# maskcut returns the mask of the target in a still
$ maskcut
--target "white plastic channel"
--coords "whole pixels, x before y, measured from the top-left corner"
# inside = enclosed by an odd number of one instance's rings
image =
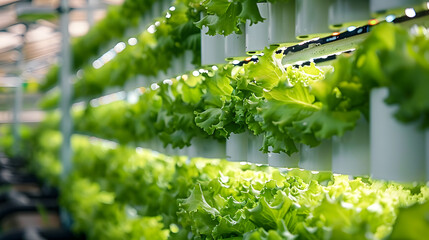
[[[249,133],[248,139],[247,160],[248,162],[258,164],[268,164],[268,155],[259,150],[260,149],[262,148],[263,144],[263,136],[262,134],[257,136],[254,135]]]
[[[332,167],[332,142],[329,138],[328,140],[323,140],[320,145],[313,148],[303,144],[301,145],[299,167],[307,170],[322,171],[331,171]]]
[[[298,42],[295,36],[295,11],[296,9],[295,4],[295,0],[289,0],[291,1],[284,2],[268,3],[268,10],[269,14],[268,23],[268,43],[271,45],[278,45],[284,43],[294,43]]]
[[[371,177],[378,179],[390,180],[402,182],[425,181],[425,151],[424,147],[425,143],[424,134],[422,131],[418,131],[416,124],[406,125],[399,122],[392,116],[396,108],[395,106],[388,106],[384,103],[384,99],[388,96],[388,88],[378,88],[371,91],[370,104],[370,143]]]
[[[295,153],[290,156],[283,152],[279,153],[273,153],[271,147],[269,147],[268,160],[268,162],[269,166],[274,167],[294,168],[298,168],[299,167],[300,155],[299,153]]]
[[[356,27],[365,25],[371,18],[369,7],[369,0],[358,0],[360,1],[352,0],[333,0],[330,5],[329,10],[329,25],[331,29],[335,30],[339,30],[344,29],[351,26],[355,26]]]
[[[330,0],[300,0],[296,2],[296,11],[295,15],[296,19],[295,32],[297,38],[301,40],[306,40],[318,37],[323,37],[328,35],[332,32],[329,28],[328,19],[328,15]]]
[[[362,116],[360,120],[357,123],[356,127],[351,131],[346,132],[342,137],[333,136],[332,143],[332,172],[337,173],[350,175],[355,176],[369,176],[370,172],[369,131],[369,124],[367,120]]]
[[[247,162],[247,158],[248,138],[248,133],[246,132],[244,133],[236,134],[232,133],[229,138],[226,142],[226,156],[228,161],[239,162]]]
[[[257,3],[259,11],[261,15],[265,20],[256,24],[250,25],[250,21],[247,21],[245,30],[246,32],[245,37],[246,35],[246,52],[249,54],[253,54],[264,49],[268,44],[268,3]]]

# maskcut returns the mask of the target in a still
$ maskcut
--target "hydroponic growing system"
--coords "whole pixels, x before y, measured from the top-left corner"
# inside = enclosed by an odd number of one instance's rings
[[[429,2],[418,0],[267,0],[125,0],[121,6],[110,8],[105,18],[93,26],[85,36],[68,41],[68,2],[63,0],[61,4],[62,54],[59,66],[52,66],[40,88],[46,94],[40,104],[47,114],[45,119],[34,128],[15,128],[17,141],[13,141],[11,127],[3,127],[2,145],[4,153],[24,157],[35,174],[47,184],[59,189],[63,224],[90,239],[412,239],[426,239],[429,233],[429,61]]]

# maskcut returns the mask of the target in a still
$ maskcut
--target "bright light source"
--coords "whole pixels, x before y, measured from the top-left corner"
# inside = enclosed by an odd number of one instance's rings
[[[171,11],[175,11],[175,7],[173,6],[172,6],[168,9]]]
[[[416,13],[414,9],[412,8],[409,8],[405,9],[405,15],[409,17],[410,18],[412,18],[416,16]]]
[[[429,10],[429,2],[428,3],[427,1],[426,6]]]
[[[387,15],[385,19],[386,21],[387,22],[394,22],[392,21],[396,18],[395,15],[388,15],[388,17]]]
[[[126,48],[126,44],[124,42],[120,42],[116,44],[114,48],[115,52],[117,53],[121,52]]]
[[[168,19],[171,18],[171,14],[168,12],[167,12],[165,17]]]
[[[195,72],[194,70],[192,74],[194,74],[192,75],[196,77],[199,76],[199,72],[195,70]]]
[[[71,36],[74,37],[82,36],[86,34],[89,30],[90,27],[87,21],[71,21],[69,25],[69,31]]]
[[[90,101],[91,108],[92,107],[98,107],[100,105],[98,100],[96,99],[94,99]]]
[[[110,50],[109,51],[102,55],[100,59],[101,59],[102,63],[104,64],[108,62],[113,59],[116,55],[116,52],[111,50]]]
[[[128,93],[127,98],[127,102],[131,104],[134,104],[138,102],[139,96],[137,92],[136,91],[132,91]]]
[[[346,29],[350,32],[355,30],[357,28],[355,26],[351,26]]]
[[[369,25],[374,25],[378,24],[378,20],[376,19],[372,19],[370,20],[369,21]]]
[[[165,79],[164,81],[163,79],[163,84],[167,84],[171,86],[173,83],[174,82],[170,79]]]
[[[92,64],[95,69],[99,69],[100,68],[104,65],[101,61],[97,59],[97,60],[94,61],[93,64]]]
[[[156,83],[154,83],[151,85],[151,89],[154,90],[156,90],[161,87]]]
[[[337,36],[341,33],[339,32],[334,32],[333,31],[332,36]]]
[[[156,28],[155,25],[150,25],[147,30],[148,32],[152,34],[156,32]]]
[[[76,74],[76,75],[78,78],[82,78],[83,76],[83,72],[84,74],[83,69],[79,69]]]
[[[212,69],[215,71],[219,70],[218,69],[218,67],[214,65],[213,64]]]
[[[132,38],[128,39],[128,44],[132,46],[136,45],[138,41],[137,40],[136,38]]]

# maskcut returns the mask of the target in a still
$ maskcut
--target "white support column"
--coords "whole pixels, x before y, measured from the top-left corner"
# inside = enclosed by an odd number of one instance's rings
[[[70,80],[71,66],[71,53],[69,35],[68,27],[69,25],[69,9],[68,0],[61,0],[61,15],[60,22],[62,38],[61,55],[60,83],[61,93],[60,106],[62,115],[60,128],[63,136],[63,142],[61,148],[61,160],[63,168],[62,177],[66,177],[71,170],[72,167],[71,156],[72,155],[71,148],[72,120],[70,110],[72,94],[72,85]]]
[[[21,120],[20,118],[22,106],[22,100],[23,96],[22,91],[22,81],[21,77],[17,77],[16,80],[15,92],[14,97],[13,118],[13,137],[14,141],[13,148],[13,153],[15,156],[19,154],[19,146],[21,142],[20,133],[19,129]]]
[[[63,140],[61,147],[60,156],[61,162],[63,169],[62,168],[61,178],[64,179],[68,176],[72,168],[72,154],[71,143],[72,125],[73,125],[70,111],[71,107],[72,92],[71,75],[71,51],[69,35],[69,13],[70,9],[68,4],[68,0],[61,0],[60,11],[60,25],[62,40],[61,50],[60,81],[61,96],[60,103],[61,117],[60,128]],[[60,209],[60,217],[63,225],[67,227],[71,227],[71,219],[68,213],[64,209]]]
[[[93,26],[95,21],[94,18],[94,7],[97,0],[87,0],[87,20],[90,27],[92,27]]]

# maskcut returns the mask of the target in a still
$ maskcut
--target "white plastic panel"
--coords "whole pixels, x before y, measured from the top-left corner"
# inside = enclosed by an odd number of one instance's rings
[[[246,52],[249,54],[254,54],[254,53],[262,50],[269,45],[268,42],[268,3],[258,3],[258,8],[261,15],[265,20],[256,24],[250,25],[249,21],[246,22],[246,29],[245,27],[246,35],[245,33],[246,39]]]
[[[296,24],[295,33],[297,38],[301,40],[306,40],[318,37],[323,37],[328,35],[332,32],[329,28],[328,19],[328,15],[330,0],[300,0],[296,2],[296,11],[295,15],[296,19]]]
[[[277,45],[283,43],[296,43],[297,41],[295,34],[295,0],[289,0],[291,1],[284,2],[268,3],[269,20],[268,23],[268,41],[270,45]]]
[[[351,131],[346,132],[342,137],[333,137],[332,142],[333,149],[332,156],[332,172],[337,173],[350,175],[357,176],[368,176],[370,173],[370,163],[369,140],[369,124],[365,118],[361,116],[361,118],[357,123],[356,127]]]
[[[331,29],[338,30],[343,29],[350,26],[356,26],[354,27],[362,26],[367,24],[371,17],[369,7],[369,0],[358,0],[360,1],[352,0],[333,0],[329,8],[329,24]]]
[[[303,144],[301,145],[299,167],[307,170],[322,171],[331,171],[332,167],[332,140],[324,140],[320,145],[313,148]]]
[[[424,147],[425,143],[423,132],[417,130],[416,124],[406,125],[399,122],[392,116],[395,110],[395,106],[388,106],[384,103],[384,99],[388,96],[388,92],[387,88],[380,88],[371,90],[370,107],[370,117],[371,115],[370,125],[371,177],[378,179],[391,180],[400,182],[425,181],[425,151]]]

